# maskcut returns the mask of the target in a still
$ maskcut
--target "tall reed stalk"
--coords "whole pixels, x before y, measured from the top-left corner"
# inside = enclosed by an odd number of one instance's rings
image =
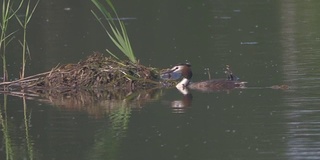
[[[134,63],[138,62],[137,61],[132,49],[126,29],[124,23],[120,20],[115,8],[112,3],[111,0],[105,0],[101,2],[100,1],[102,0],[92,0],[92,1],[99,10],[108,24],[103,23],[102,19],[98,17],[98,15],[93,11],[91,11],[95,17],[102,26],[108,36],[124,55],[128,57],[130,61]],[[116,18],[112,17],[112,14],[106,9],[105,5],[107,5],[110,7]],[[107,52],[118,59],[111,51],[107,50]],[[113,21],[115,20],[118,22],[117,24]],[[109,25],[110,29],[106,29],[108,28]]]
[[[0,52],[2,60],[3,68],[3,81],[7,81],[8,79],[7,67],[6,60],[6,46],[9,44],[13,37],[13,35],[15,32],[8,33],[8,28],[10,20],[13,18],[21,7],[23,3],[23,0],[21,0],[21,1],[15,9],[13,9],[14,2],[10,0],[3,0],[2,5],[1,20],[0,25],[1,29],[0,42]]]
[[[6,56],[6,48],[8,44],[12,41],[14,33],[16,33],[16,31],[14,32],[8,33],[8,29],[10,22],[10,20],[15,16],[23,30],[23,38],[22,43],[20,40],[20,42],[22,46],[22,70],[20,74],[20,78],[24,78],[25,73],[26,57],[26,53],[28,52],[27,39],[27,26],[30,21],[37,6],[40,0],[37,1],[35,5],[31,9],[30,4],[31,0],[25,1],[26,0],[22,0],[17,4],[19,5],[14,5],[15,0],[3,0],[2,5],[1,20],[0,25],[1,29],[0,42],[0,51],[2,60],[3,70],[3,81],[7,81],[8,79],[7,67]],[[17,13],[22,7],[24,3],[26,3],[25,14],[21,20],[18,16]]]
[[[26,58],[26,54],[28,50],[29,55],[30,54],[27,43],[27,29],[28,23],[29,23],[38,4],[40,0],[37,1],[33,8],[30,8],[30,1],[32,0],[28,0],[26,7],[25,16],[24,14],[23,19],[20,19],[15,13],[15,16],[23,30],[23,39],[21,43],[22,47],[22,70],[20,76],[21,79],[23,79],[25,74]],[[21,0],[23,1],[25,0]]]

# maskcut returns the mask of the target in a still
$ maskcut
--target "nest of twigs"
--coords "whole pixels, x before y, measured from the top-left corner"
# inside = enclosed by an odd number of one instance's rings
[[[147,88],[159,85],[158,79],[159,71],[154,68],[148,67],[127,61],[120,61],[110,57],[106,57],[99,53],[95,53],[87,58],[86,60],[78,62],[77,64],[69,64],[56,67],[51,70],[51,71],[27,77],[16,81],[0,83],[0,86],[13,90],[17,89],[38,90],[58,90],[81,89],[81,88],[88,89],[122,89],[131,90]]]

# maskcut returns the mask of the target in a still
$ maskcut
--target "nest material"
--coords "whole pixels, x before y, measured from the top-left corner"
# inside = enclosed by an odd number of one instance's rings
[[[4,83],[0,84],[5,86],[12,87],[19,87],[30,90],[35,89],[48,89],[52,90],[53,89],[64,90],[68,89],[81,88],[100,88],[125,89],[134,90],[134,89],[150,87],[159,85],[159,82],[157,82],[158,76],[158,72],[156,69],[127,61],[118,61],[113,58],[109,57],[104,57],[102,54],[96,53],[87,58],[86,60],[78,62],[77,64],[68,64],[53,68],[50,72],[43,73],[38,75],[27,77],[21,80],[15,81],[8,83]]]

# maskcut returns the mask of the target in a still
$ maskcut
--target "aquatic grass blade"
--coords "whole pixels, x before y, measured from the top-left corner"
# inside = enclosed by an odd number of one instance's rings
[[[121,60],[119,58],[110,51],[107,49],[105,50],[111,55],[118,60]]]
[[[100,11],[103,15],[105,19],[108,19],[108,15],[107,17],[108,12],[107,12],[106,8],[102,7],[103,6],[100,2],[96,0],[92,0],[92,1],[95,5]],[[91,11],[93,12],[92,9]],[[96,14],[95,16],[97,17]]]
[[[13,18],[20,9],[24,1],[25,0],[21,0],[19,4],[14,8],[12,7],[15,5],[13,5],[15,1],[7,0],[3,0],[2,5],[2,9],[0,23],[1,30],[0,39],[0,55],[2,59],[3,81],[6,81],[8,78],[7,68],[6,59],[6,47],[13,39],[13,34],[17,31],[12,32],[8,34],[7,32],[10,20]]]
[[[131,58],[135,59],[135,57],[133,53],[132,48],[130,43],[129,38],[127,35],[127,33],[123,22],[119,20],[120,25],[122,33],[124,40],[123,40],[125,44],[123,45],[125,46],[127,51],[130,55],[129,54],[129,58]]]
[[[9,38],[11,38],[7,41],[11,41],[14,37],[11,37],[18,31],[13,31],[15,32],[12,32],[1,39],[0,38],[0,43],[1,43]],[[8,42],[7,43],[8,45]]]
[[[114,35],[119,43],[120,43],[121,47],[121,50],[122,48],[123,52],[125,52],[127,56],[131,61],[135,61],[135,57],[132,50],[129,39],[127,35],[127,33],[125,29],[124,25],[122,21],[118,20],[120,25],[121,33],[120,32],[118,29],[119,28],[115,28],[110,25],[111,28],[114,34]]]
[[[38,0],[36,4],[34,6],[27,19],[27,22],[28,24],[31,19],[35,11],[35,10],[37,7],[40,1],[41,0]],[[30,2],[30,1],[29,0],[29,2]],[[29,7],[29,4],[28,5]]]
[[[28,0],[25,11],[25,15],[23,19],[21,20],[15,13],[15,16],[16,18],[23,30],[23,34],[22,51],[22,65],[21,69],[22,69],[21,73],[21,77],[19,78],[23,79],[24,78],[26,62],[26,55],[28,54],[30,58],[30,54],[29,49],[27,42],[27,26],[31,19],[35,10],[37,7],[40,1],[41,0],[37,0],[36,4],[35,4],[31,10],[30,11],[30,6],[31,0]],[[23,1],[25,0],[21,0]]]
[[[136,58],[133,52],[129,39],[128,35],[126,31],[124,23],[120,20],[115,8],[110,0],[105,0],[106,3],[111,9],[115,15],[117,19],[118,24],[114,23],[113,18],[110,12],[107,11],[107,10],[99,0],[91,0],[101,13],[109,25],[111,31],[108,30],[106,26],[94,11],[90,11],[94,14],[95,17],[103,27],[108,36],[116,46],[123,54],[129,58],[129,60],[135,63],[137,62]]]
[[[115,40],[113,37],[112,40],[116,45],[122,52],[128,53],[128,50],[126,48],[126,44],[123,37],[121,36],[117,28],[114,28],[114,27],[110,25],[110,27],[112,30],[114,34]],[[130,60],[131,60],[130,57],[131,56],[128,56]]]

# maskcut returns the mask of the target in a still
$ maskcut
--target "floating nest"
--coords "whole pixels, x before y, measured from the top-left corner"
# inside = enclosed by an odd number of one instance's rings
[[[61,91],[79,89],[104,89],[134,90],[160,86],[159,77],[159,70],[149,67],[127,61],[120,61],[110,57],[106,57],[99,53],[94,53],[85,60],[81,61],[76,64],[68,64],[55,67],[51,71],[27,77],[26,78],[14,81],[0,83],[0,85],[3,89],[14,90],[26,90],[31,91],[56,90]]]

